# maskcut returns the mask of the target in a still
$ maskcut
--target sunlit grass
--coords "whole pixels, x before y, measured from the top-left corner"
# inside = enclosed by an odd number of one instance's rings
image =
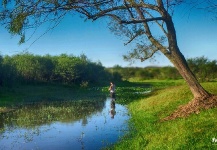
[[[156,149],[163,150],[172,149],[217,149],[217,144],[212,141],[213,138],[217,138],[217,121],[216,116],[217,112],[217,108],[209,109],[211,110],[202,111],[198,114],[191,115],[187,118],[181,118],[172,121],[160,122],[161,119],[167,116],[175,110],[179,105],[185,104],[193,98],[191,93],[186,85],[179,86],[171,87],[164,89],[154,91],[154,93],[147,98],[142,99],[138,101],[134,101],[128,105],[132,118],[130,121],[132,129],[122,140],[122,141],[115,145],[114,149],[145,149],[149,150]],[[202,84],[206,89],[212,93],[217,94],[217,85],[216,81],[211,83],[206,83]]]

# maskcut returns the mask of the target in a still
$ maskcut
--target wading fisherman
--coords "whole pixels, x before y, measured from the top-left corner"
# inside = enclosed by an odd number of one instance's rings
[[[112,82],[110,82],[110,88],[109,86],[110,95],[113,101],[114,100],[116,99],[115,90],[115,84]]]

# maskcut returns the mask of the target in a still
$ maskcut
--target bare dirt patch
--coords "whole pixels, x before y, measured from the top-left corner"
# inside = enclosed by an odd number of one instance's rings
[[[183,118],[189,116],[189,115],[194,113],[199,114],[201,110],[202,110],[206,109],[205,110],[216,107],[217,105],[217,96],[215,95],[211,95],[210,97],[206,98],[196,98],[190,101],[188,104],[179,106],[177,110],[167,117],[162,119],[161,121],[173,120],[177,118]]]

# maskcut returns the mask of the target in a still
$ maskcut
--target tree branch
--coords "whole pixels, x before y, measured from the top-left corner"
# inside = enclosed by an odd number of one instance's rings
[[[138,32],[132,37],[130,39],[127,43],[124,43],[125,46],[130,43],[136,38],[141,35],[145,33],[144,31],[140,31],[142,32]]]
[[[127,3],[126,0],[124,0],[124,3],[132,19],[134,19],[133,13],[132,12],[129,8]]]
[[[121,24],[132,24],[141,23],[145,23],[153,21],[162,20],[166,20],[162,17],[157,17],[155,18],[147,18],[138,20],[126,21],[120,21]]]
[[[152,53],[145,57],[142,57],[140,58],[141,62],[142,62],[152,57],[158,50],[159,49],[156,49],[152,51]]]
[[[91,19],[95,20],[103,16],[105,16],[105,14],[113,12],[117,10],[129,10],[129,8],[137,8],[135,7],[141,8],[145,8],[157,11],[159,10],[159,8],[153,5],[149,4],[142,3],[138,4],[134,3],[130,4],[124,3],[126,4],[110,8],[103,10],[101,10],[101,11],[94,14],[90,14],[92,13],[88,12],[89,19]],[[93,4],[94,7],[98,7],[97,6]],[[132,16],[132,13],[131,14]]]
[[[155,20],[156,23],[164,33],[167,37],[168,36],[166,31],[163,27],[163,25],[162,25],[157,21],[159,20]],[[147,11],[144,12],[149,15],[151,18],[155,18]],[[162,21],[164,21],[163,19]]]

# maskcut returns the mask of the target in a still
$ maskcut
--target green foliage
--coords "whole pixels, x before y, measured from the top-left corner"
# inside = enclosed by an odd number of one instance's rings
[[[122,77],[122,79],[128,80],[132,78],[136,78],[138,80],[156,79],[164,79],[162,80],[169,79],[180,79],[181,77],[177,70],[173,67],[168,66],[166,67],[148,67],[144,68],[136,67],[126,67],[124,68],[119,66],[115,66],[112,68],[108,68],[108,70],[109,72],[114,74],[117,73]]]
[[[139,80],[143,80],[158,79],[163,80],[170,79],[168,80],[175,79],[179,79],[183,78],[181,76],[175,67],[168,66],[162,67],[148,67],[144,68],[138,67],[122,67],[117,65],[115,66],[107,69],[110,73],[115,74],[115,73],[119,74],[122,79],[129,80],[134,79]],[[200,81],[211,81],[216,79],[217,77],[217,61],[215,60],[211,61],[206,58],[202,56],[203,57],[199,57],[188,59],[187,61],[189,66],[193,72]]]
[[[15,14],[14,16],[10,16],[13,18],[11,18],[12,22],[10,25],[9,30],[12,34],[18,34],[16,33],[20,34],[23,28],[24,22],[27,16],[27,15],[23,13],[24,14]]]
[[[55,65],[54,76],[64,83],[70,83],[75,80],[77,80],[78,77],[79,79],[79,69],[78,71],[80,63],[80,62],[79,58],[72,56],[68,56],[65,54],[63,54],[61,55],[54,60],[55,61]]]
[[[1,77],[2,81],[2,86],[11,87],[14,85],[18,78],[18,76],[16,68],[13,64],[13,63],[12,59],[8,56],[4,56],[2,61],[1,68],[2,70],[1,71],[2,79]]]
[[[79,84],[85,85],[83,82],[90,84],[101,84],[108,80],[112,78],[112,75],[107,72],[100,62],[93,62],[89,60],[85,55],[77,56],[62,54],[59,56],[53,56],[47,55],[43,56],[35,55],[28,53],[24,53],[18,54],[11,56],[7,56],[1,57],[0,61],[1,79],[0,85],[4,86],[9,86],[14,85],[17,83],[35,83],[46,82],[55,83],[72,84],[81,85]]]
[[[88,86],[88,82],[86,81],[82,81],[80,85],[82,88],[87,88]]]

